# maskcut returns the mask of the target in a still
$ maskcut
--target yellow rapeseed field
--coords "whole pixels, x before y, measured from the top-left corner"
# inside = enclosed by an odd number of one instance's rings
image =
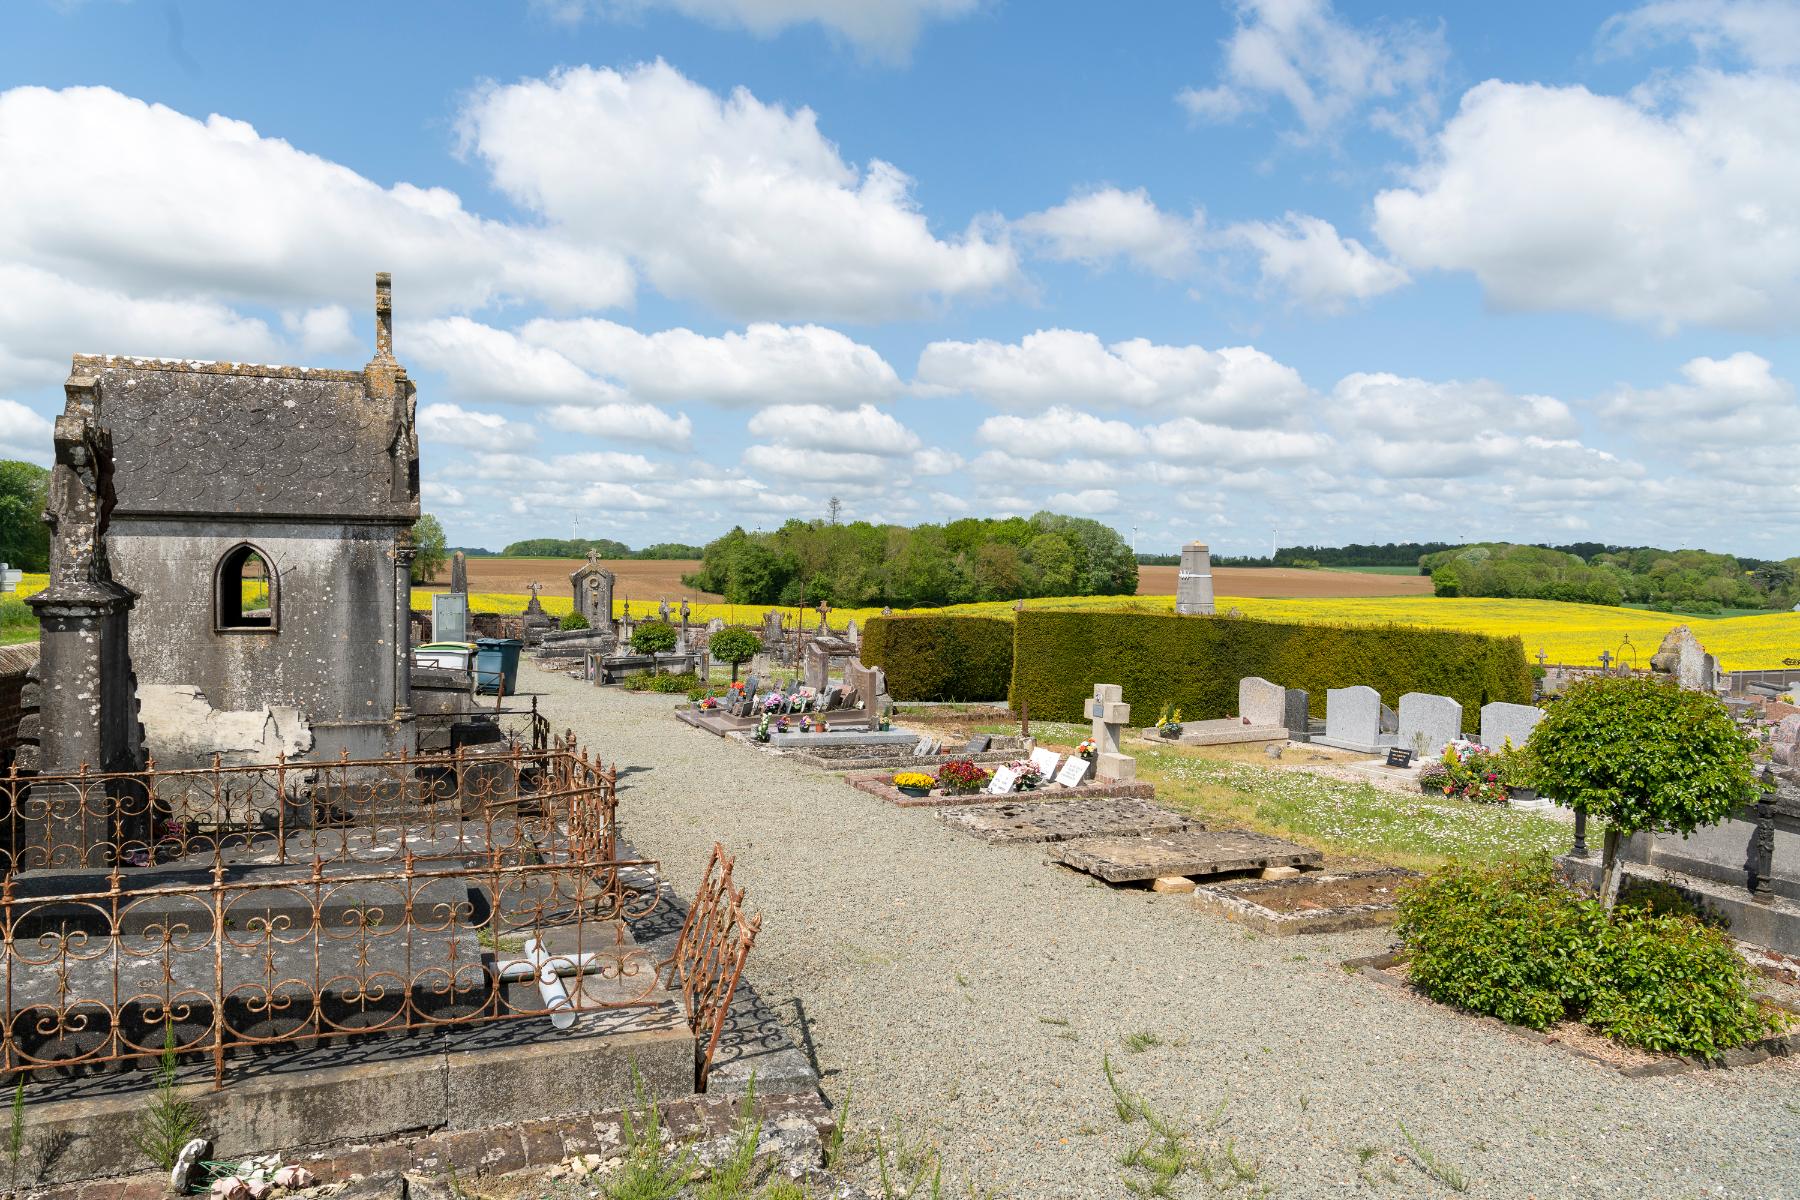
[[[1778,668],[1788,659],[1800,659],[1800,613],[1775,613],[1709,620],[1629,609],[1545,601],[1478,598],[1395,597],[1258,599],[1220,596],[1217,605],[1222,612],[1235,607],[1249,617],[1272,620],[1369,625],[1398,624],[1520,636],[1533,660],[1541,649],[1551,663],[1591,664],[1605,651],[1644,666],[1665,634],[1677,624],[1687,623],[1704,646],[1728,669]],[[1173,612],[1174,596],[1043,598],[1025,602],[1032,609],[1101,609],[1152,612]],[[689,615],[699,624],[720,616],[733,626],[758,624],[766,605],[693,604]],[[527,596],[499,593],[471,593],[472,612],[516,613],[523,610]],[[1011,601],[912,611],[1009,617],[1016,611]],[[873,608],[832,610],[828,624],[840,630],[853,618],[862,624],[881,610]],[[570,598],[545,594],[540,601],[547,612],[560,618],[571,610]],[[32,594],[48,584],[45,574],[27,574],[18,589],[21,596]],[[412,607],[429,612],[431,592],[414,589]],[[633,617],[654,616],[652,605],[633,603]],[[817,628],[818,613],[809,609],[804,615],[807,628]]]

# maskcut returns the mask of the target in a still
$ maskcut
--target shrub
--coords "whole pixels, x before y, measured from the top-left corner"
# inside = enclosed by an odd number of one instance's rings
[[[632,633],[631,646],[634,651],[640,654],[651,654],[668,652],[674,648],[678,639],[677,631],[670,623],[658,621],[647,621],[637,625]]]
[[[1529,702],[1532,683],[1521,640],[1458,631],[1400,627],[1341,627],[1120,612],[1025,610],[1016,618],[1011,699],[1015,708],[1027,705],[1034,719],[1078,722],[1095,683],[1116,683],[1145,720],[1166,699],[1197,720],[1234,715],[1240,678],[1257,676],[1308,690],[1321,711],[1327,689],[1367,683],[1391,705],[1405,692],[1429,692],[1452,696],[1470,712],[1491,701]]]
[[[577,611],[572,611],[561,619],[560,628],[564,630],[577,630],[589,628],[589,623],[583,614]]]
[[[1401,891],[1397,932],[1413,953],[1408,968],[1414,983],[1429,997],[1539,1030],[1583,1009],[1598,988],[1600,937],[1606,919],[1599,905],[1584,901],[1559,881],[1547,856],[1486,869],[1452,864]]]
[[[664,694],[685,693],[703,693],[704,685],[697,674],[690,673],[664,673],[629,676],[622,681],[621,686],[628,691],[647,691]]]
[[[709,640],[708,646],[709,654],[713,659],[730,665],[732,669],[732,681],[736,681],[738,667],[751,659],[764,648],[759,635],[748,630],[727,628],[714,633]]]
[[[1598,901],[1563,885],[1546,855],[1486,869],[1453,864],[1402,890],[1397,931],[1412,954],[1408,969],[1415,984],[1430,997],[1538,1030],[1566,1018],[1580,1019],[1615,1039],[1650,1050],[1710,1056],[1779,1030],[1787,1021],[1755,1000],[1747,967],[1726,934],[1681,911],[1657,911],[1654,900],[1641,907],[1628,901],[1610,916]]]
[[[1608,927],[1605,947],[1606,981],[1587,1012],[1587,1021],[1603,1033],[1643,1049],[1715,1057],[1722,1051],[1779,1030],[1779,1019],[1755,1000],[1746,969],[1729,936],[1688,916],[1621,908],[1618,919]]]
[[[888,693],[896,700],[933,701],[989,701],[1006,699],[1013,671],[1014,622],[995,618],[925,615],[871,618],[863,634],[862,662],[886,671]]]
[[[1725,706],[1713,696],[1643,677],[1593,677],[1573,685],[1534,728],[1528,742],[1540,789],[1561,803],[1606,820],[1603,894],[1609,901],[1616,893],[1619,874],[1618,849],[1623,837],[1642,831],[1691,833],[1696,827],[1721,820],[1756,793],[1752,741],[1738,729]]]

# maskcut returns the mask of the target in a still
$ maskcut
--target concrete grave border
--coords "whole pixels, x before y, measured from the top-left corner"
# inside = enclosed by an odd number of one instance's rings
[[[1254,897],[1263,892],[1281,888],[1385,876],[1400,880],[1420,877],[1418,872],[1392,867],[1365,871],[1334,872],[1329,870],[1282,880],[1247,879],[1198,884],[1193,898],[1197,909],[1272,936],[1339,932],[1392,925],[1398,918],[1395,904],[1357,904],[1299,912],[1282,912],[1259,905]]]

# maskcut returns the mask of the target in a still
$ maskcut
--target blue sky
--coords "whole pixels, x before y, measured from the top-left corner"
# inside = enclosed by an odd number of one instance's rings
[[[1794,330],[1800,302],[1800,4],[1670,0],[1641,5],[1396,6],[1299,0],[1111,5],[1012,0],[559,0],[275,6],[169,0],[14,0],[0,17],[0,453],[44,460],[70,354],[96,352],[353,366],[369,357],[371,274],[395,273],[398,354],[419,380],[427,504],[460,545],[575,532],[641,545],[819,515],[834,494],[850,516],[906,523],[1049,508],[1097,516],[1158,550],[1198,537],[1231,554],[1296,542],[1485,538],[1646,542],[1788,556],[1800,498]]]

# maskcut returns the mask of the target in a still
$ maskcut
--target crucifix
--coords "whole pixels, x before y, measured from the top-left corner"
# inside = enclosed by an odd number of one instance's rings
[[[1085,714],[1092,719],[1092,735],[1096,745],[1095,779],[1120,780],[1135,778],[1135,759],[1120,750],[1120,730],[1130,719],[1131,706],[1122,701],[1122,689],[1119,685],[1096,684],[1093,697],[1085,702]]]

